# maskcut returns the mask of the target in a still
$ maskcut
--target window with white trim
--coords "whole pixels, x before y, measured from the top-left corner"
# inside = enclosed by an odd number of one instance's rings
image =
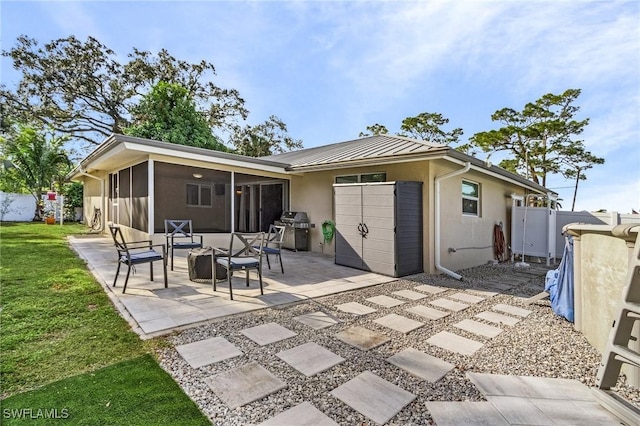
[[[186,202],[188,206],[207,207],[212,207],[212,185],[198,184],[186,184]]]
[[[335,183],[339,184],[352,183],[359,183],[382,182],[386,182],[386,173],[382,172],[383,173],[373,173],[350,175],[336,176]]]
[[[474,216],[480,216],[480,185],[474,182],[463,180],[462,183],[462,211],[463,215]]]

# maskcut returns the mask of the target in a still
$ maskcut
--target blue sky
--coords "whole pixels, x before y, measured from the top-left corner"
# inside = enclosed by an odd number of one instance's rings
[[[367,1],[272,1],[254,2],[200,1],[16,2],[3,0],[0,5],[2,49],[11,48],[22,33],[43,43],[73,35],[83,40],[91,35],[115,51],[124,60],[133,47],[154,52],[164,48],[177,58],[193,62],[207,60],[217,67],[216,83],[221,87],[238,89],[250,112],[248,122],[256,125],[275,113],[288,125],[290,135],[310,147],[356,138],[369,125],[380,122],[395,134],[404,118],[424,112],[438,112],[450,119],[449,128],[462,127],[464,141],[474,133],[499,128],[490,118],[495,111],[508,106],[517,110],[547,93],[559,94],[570,88],[581,89],[579,118],[591,119],[582,137],[589,151],[606,159],[606,163],[588,171],[588,180],[581,181],[575,210],[607,209],[625,213],[640,209],[640,2],[604,1]],[[573,182],[551,176],[546,185],[560,193],[565,208],[571,208]],[[10,86],[17,82],[18,76],[3,57],[1,80]],[[502,158],[495,154],[491,159],[495,164]]]

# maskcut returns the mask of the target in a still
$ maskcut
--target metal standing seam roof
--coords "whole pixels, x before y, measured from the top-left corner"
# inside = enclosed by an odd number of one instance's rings
[[[425,142],[399,136],[377,135],[364,138],[317,147],[263,157],[267,160],[289,163],[292,169],[299,167],[325,165],[369,159],[381,159],[423,153],[446,152],[448,147],[441,144]]]

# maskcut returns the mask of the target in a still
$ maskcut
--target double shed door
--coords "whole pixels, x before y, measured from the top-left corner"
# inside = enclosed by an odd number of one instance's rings
[[[395,199],[395,184],[385,184],[349,185],[334,185],[336,232],[336,264],[372,271],[392,276],[396,276]]]

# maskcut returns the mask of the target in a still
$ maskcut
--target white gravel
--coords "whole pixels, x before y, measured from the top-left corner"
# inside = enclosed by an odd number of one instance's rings
[[[259,423],[307,400],[318,409],[341,425],[358,425],[371,424],[370,420],[330,395],[330,391],[367,370],[417,395],[416,399],[397,414],[388,424],[405,425],[431,424],[432,420],[425,406],[425,401],[481,401],[484,397],[466,377],[466,371],[496,374],[522,375],[574,379],[593,387],[601,356],[571,324],[553,313],[547,300],[524,307],[521,297],[529,297],[543,290],[545,268],[534,266],[524,269],[508,265],[487,265],[463,271],[464,283],[444,276],[416,275],[385,284],[298,303],[235,316],[183,331],[168,338],[172,345],[184,344],[218,336],[224,337],[242,351],[244,355],[196,369],[191,368],[172,346],[159,352],[160,363],[215,425],[247,425]],[[231,410],[204,383],[205,378],[251,362],[256,361],[288,384],[287,388],[263,399]],[[487,280],[516,284],[514,288],[437,321],[429,321],[409,313],[404,309],[469,288],[491,290]],[[534,312],[514,326],[501,326],[505,331],[493,339],[484,338],[453,327],[455,323],[488,309],[499,302],[526,308]],[[324,372],[308,378],[279,359],[275,353],[313,341],[347,360]],[[409,346],[452,363],[456,367],[436,383],[428,383],[386,362],[387,358]],[[387,309],[364,300],[379,295],[390,295],[394,291],[412,288],[422,283],[451,288],[446,292]],[[337,333],[356,324],[392,337],[391,341],[365,353],[333,337]],[[444,329],[486,344],[472,356],[459,355],[425,343],[428,338]],[[262,347],[240,334],[240,330],[270,322],[275,322],[297,333],[295,337]],[[377,324],[372,321],[393,312],[425,323],[423,327],[404,335]],[[318,331],[293,319],[296,316],[321,310],[342,322]],[[377,312],[359,317],[336,310],[335,305],[353,301],[376,308]],[[623,376],[617,389],[618,393],[640,407],[640,392],[625,385]]]

